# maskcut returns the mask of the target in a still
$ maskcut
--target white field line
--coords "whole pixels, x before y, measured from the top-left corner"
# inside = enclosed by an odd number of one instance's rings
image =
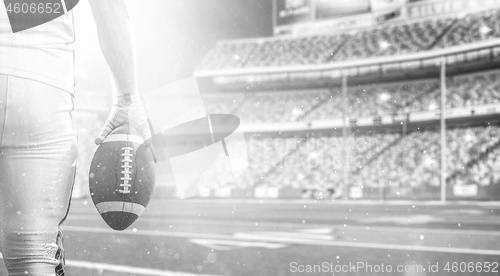
[[[466,222],[463,218],[459,216],[449,217],[442,217],[436,216],[437,221],[433,221],[438,223],[457,224],[473,223],[483,225],[496,226],[500,226],[500,221],[496,220],[497,217],[484,217],[478,216],[472,217],[468,217]],[[87,209],[83,210],[81,209],[77,212],[73,211],[69,216],[70,217],[86,216],[91,219],[100,218],[100,217],[96,211]],[[275,215],[266,213],[259,215],[259,218],[264,219],[276,219]],[[358,217],[354,217],[349,221],[360,223],[367,223],[366,218]],[[338,216],[339,217],[327,218],[316,218],[315,222],[320,220],[328,222],[329,219],[336,219],[340,220],[345,218],[345,216],[342,217]],[[388,216],[383,218],[392,219],[388,222],[393,222],[394,219],[400,219],[400,217]],[[145,213],[141,218],[155,215],[155,213]],[[165,220],[168,214],[161,214],[161,216],[165,216]],[[370,222],[377,222],[377,220],[367,221]],[[319,222],[319,224],[323,224],[326,222]],[[403,226],[408,224],[399,224]],[[386,220],[381,222],[387,222]]]
[[[461,248],[440,247],[411,245],[403,245],[356,242],[338,241],[316,240],[293,237],[273,236],[269,235],[265,236],[249,233],[236,233],[236,236],[221,235],[215,234],[190,233],[182,232],[167,232],[161,231],[139,230],[137,231],[127,230],[119,232],[110,229],[87,227],[76,227],[63,227],[65,231],[108,234],[117,235],[153,236],[162,237],[192,238],[211,239],[237,240],[246,241],[273,242],[283,243],[286,242],[293,244],[344,247],[392,250],[411,251],[445,253],[460,254],[483,255],[489,255],[500,256],[500,250]]]
[[[344,205],[342,206],[350,205],[357,206],[361,205],[368,206],[414,206],[418,207],[423,206],[461,206],[494,207],[500,207],[500,201],[448,201],[444,203],[440,201],[411,201],[399,200],[383,201],[361,200],[350,201],[342,200],[320,200],[298,199],[225,199],[219,198],[217,199],[191,199],[187,200],[175,199],[153,199],[151,203],[158,203],[162,201],[171,202],[173,203],[183,201],[191,203],[201,203],[214,202],[222,204],[249,204],[290,205],[305,204],[313,206],[316,205]],[[87,200],[89,205],[93,203],[90,199],[77,199],[81,201]],[[79,208],[79,206],[75,206],[71,208]]]
[[[451,235],[483,236],[500,236],[500,231],[475,230],[445,229],[422,228],[408,227],[396,227],[374,226],[365,226],[349,225],[345,226],[341,225],[313,224],[313,226],[332,228],[332,230],[342,230],[367,231],[392,232],[415,233],[422,233],[420,234],[430,233]],[[231,226],[248,225],[255,226],[255,222],[235,221],[219,221],[207,220],[171,219],[165,218],[164,223],[173,225],[177,224],[188,225],[202,225]],[[259,226],[275,228],[280,227],[285,227],[299,230],[303,228],[309,229],[312,226],[298,223],[283,223],[263,222],[259,222]],[[76,221],[95,220],[101,221],[102,219],[97,213],[94,215],[69,215],[66,222]],[[159,223],[159,218],[150,218],[146,216],[144,217],[140,217],[137,222]]]
[[[80,268],[92,270],[103,271],[108,271],[122,273],[133,274],[137,275],[160,276],[210,276],[212,275],[200,274],[195,274],[179,272],[161,270],[120,265],[82,261],[72,260],[66,260],[66,266],[69,267]],[[0,259],[4,258],[0,252]]]
[[[219,247],[219,250],[230,249],[233,247],[241,247],[239,248],[247,247],[245,248],[256,247],[270,249],[278,249],[283,248],[289,246],[286,244],[275,243],[259,242],[239,241],[225,240],[203,239],[190,239],[190,242],[197,244],[206,246],[211,247],[215,246]],[[224,245],[228,247],[223,249],[222,249]]]
[[[304,204],[327,205],[364,205],[381,206],[388,205],[397,206],[404,205],[427,206],[475,206],[500,207],[500,201],[450,201],[442,202],[438,200],[436,201],[421,201],[399,200],[377,201],[379,200],[322,200],[300,199],[265,199],[267,198],[259,199],[256,198],[252,199],[230,199],[232,198],[202,199],[195,198],[187,200],[183,200],[182,201],[197,203],[204,203],[213,201],[215,202],[226,203],[264,204],[262,203],[271,204]],[[181,201],[180,199],[163,199],[159,198],[154,201],[167,200],[172,202]]]

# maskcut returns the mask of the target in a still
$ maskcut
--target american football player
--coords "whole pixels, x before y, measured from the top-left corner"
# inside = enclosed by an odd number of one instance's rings
[[[0,2],[0,248],[10,275],[59,276],[64,274],[64,254],[60,226],[67,216],[75,174],[77,153],[76,133],[72,127],[71,114],[73,107],[74,79],[74,55],[71,45],[75,38],[72,11],[42,25],[16,33],[12,32],[5,6]],[[97,27],[98,35],[102,51],[109,66],[113,83],[113,103],[109,117],[95,143],[100,144],[111,131],[122,124],[128,124],[137,129],[146,141],[151,135],[137,89],[136,80],[135,44],[129,14],[124,0],[105,1],[101,0],[89,0]]]

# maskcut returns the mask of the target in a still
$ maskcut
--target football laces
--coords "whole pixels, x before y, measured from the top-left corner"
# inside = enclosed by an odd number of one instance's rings
[[[123,187],[117,191],[123,194],[129,194],[130,192],[131,183],[132,165],[133,159],[132,161],[133,153],[132,155],[133,148],[131,147],[123,147],[122,150],[124,152],[120,155],[123,157],[122,162],[122,169],[121,173],[122,175],[121,180],[124,182],[120,183],[120,187]]]

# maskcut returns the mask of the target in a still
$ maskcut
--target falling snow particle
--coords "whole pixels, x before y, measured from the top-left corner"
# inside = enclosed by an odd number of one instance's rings
[[[216,253],[211,252],[211,254],[210,252],[207,256],[207,261],[210,263],[215,263],[216,261]]]

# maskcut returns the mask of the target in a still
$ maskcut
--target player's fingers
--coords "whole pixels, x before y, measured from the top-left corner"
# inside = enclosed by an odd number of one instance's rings
[[[158,159],[157,159],[155,151],[153,147],[150,147],[151,152],[153,156],[154,163],[157,163]]]
[[[136,129],[142,137],[144,139],[146,147],[150,147],[151,145],[151,138],[152,136],[151,131],[149,127],[149,124],[146,122],[136,127]]]
[[[136,128],[139,132],[142,137],[143,137],[145,146],[150,149],[153,156],[154,161],[156,164],[157,160],[156,153],[152,144],[152,136],[151,131],[149,127],[149,123],[145,122],[147,123],[145,123],[141,125]]]
[[[100,133],[98,137],[95,141],[95,143],[96,145],[100,145],[105,139],[116,127],[108,120],[103,128]]]
[[[157,158],[155,150],[153,145],[152,144],[152,140],[151,138],[145,141],[145,143],[146,147],[150,149],[153,156],[153,159],[155,163],[157,162]]]

